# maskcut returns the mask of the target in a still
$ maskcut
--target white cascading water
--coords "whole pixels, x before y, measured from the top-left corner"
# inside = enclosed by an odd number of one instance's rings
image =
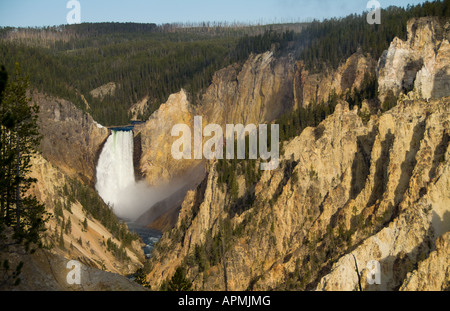
[[[105,203],[109,204],[118,217],[130,221],[134,221],[150,209],[155,204],[168,197],[184,186],[188,181],[184,181],[178,182],[172,181],[170,185],[155,187],[149,187],[145,181],[136,182],[134,172],[133,155],[134,145],[133,140],[134,138],[133,131],[113,131],[104,146],[97,163],[96,176],[97,180],[96,185],[96,190]]]
[[[133,131],[112,131],[111,135],[108,139],[104,146],[98,161],[97,168],[97,178],[96,189],[104,201],[112,207],[117,216],[122,217],[126,216],[127,211],[130,207],[127,202],[129,190],[137,186],[134,174],[133,157]]]

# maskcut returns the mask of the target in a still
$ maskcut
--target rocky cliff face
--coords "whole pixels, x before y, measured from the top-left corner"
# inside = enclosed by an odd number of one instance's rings
[[[163,237],[155,255],[149,279],[159,284],[174,272],[177,266],[188,263],[189,273],[197,289],[224,290],[225,282],[223,266],[221,262],[207,268],[199,269],[196,247],[204,247],[209,232],[216,237],[223,229],[221,224],[229,219],[234,232],[225,256],[228,289],[235,290],[257,289],[286,289],[355,290],[358,285],[358,277],[355,271],[354,254],[363,277],[367,272],[366,265],[371,260],[379,260],[383,270],[381,286],[366,289],[398,289],[404,283],[413,284],[418,264],[422,266],[425,259],[442,264],[442,259],[435,259],[436,238],[449,230],[448,213],[449,199],[448,192],[450,109],[448,98],[429,102],[421,101],[405,101],[388,113],[372,119],[366,127],[355,110],[351,111],[339,106],[334,114],[321,124],[321,134],[310,127],[286,146],[281,169],[265,173],[255,187],[255,202],[243,212],[230,213],[230,197],[218,186],[215,162],[211,166],[207,180],[194,192],[188,193],[182,206],[177,226]]]
[[[19,277],[21,282],[17,287],[11,284],[7,284],[1,289],[7,291],[110,291],[144,291],[145,288],[123,276],[117,274],[96,269],[84,264],[80,263],[80,284],[69,284],[67,281],[68,274],[74,269],[73,265],[68,267],[69,259],[44,249],[39,249],[32,254],[26,253],[18,247],[10,247],[8,255],[8,259],[11,267],[16,267],[21,262],[25,263]]]
[[[219,182],[221,171],[217,161],[207,162],[207,177],[195,191],[188,192],[183,202],[175,228],[165,233],[155,250],[148,279],[157,287],[172,276],[178,266],[186,266],[195,289],[214,290],[291,290],[358,290],[360,283],[363,290],[414,290],[449,289],[448,261],[449,213],[450,99],[446,91],[448,59],[448,22],[443,30],[435,18],[412,19],[408,24],[408,42],[395,39],[378,63],[378,79],[381,102],[387,97],[415,91],[401,98],[397,106],[384,114],[378,113],[363,121],[357,108],[348,110],[348,103],[341,102],[334,113],[316,128],[308,128],[298,137],[285,144],[280,166],[277,170],[264,172],[257,183],[248,188],[243,174],[236,177],[239,188],[238,200],[232,198],[227,188]],[[295,107],[327,99],[332,89],[339,95],[360,86],[366,74],[374,74],[377,64],[368,56],[357,53],[335,72],[310,75],[300,63],[296,64],[292,82]],[[236,98],[234,90],[239,87],[235,67],[230,67],[216,74],[215,81],[206,93],[199,111],[218,123],[258,122],[265,114],[251,105],[245,108],[235,100],[237,114],[225,104]],[[379,261],[381,269],[381,285],[371,285],[366,281],[369,271],[368,263],[373,260]],[[264,67],[270,54],[253,57]]]
[[[69,176],[64,173],[57,167],[41,156],[35,156],[32,161],[32,170],[30,176],[38,180],[29,192],[46,205],[46,211],[50,217],[46,224],[47,230],[44,243],[49,246],[53,246],[51,251],[56,255],[79,261],[92,268],[103,270],[123,275],[132,274],[142,265],[144,255],[142,251],[140,242],[135,241],[125,250],[130,260],[122,261],[115,257],[112,252],[108,250],[107,244],[108,238],[117,245],[122,245],[100,221],[87,214],[83,207],[74,197],[73,191],[75,191],[70,183]],[[86,219],[87,227],[82,224]],[[65,189],[69,189],[69,193],[65,193]]]
[[[428,258],[419,263],[417,269],[408,274],[400,289],[406,291],[423,291],[427,290],[432,291],[439,291],[448,290],[450,287],[450,256],[449,252],[450,248],[449,244],[450,238],[450,234],[447,232],[436,240],[436,249],[432,252],[430,254]]]
[[[188,124],[193,130],[193,125],[195,113],[194,107],[188,102],[186,91],[182,90],[179,93],[171,95],[166,103],[162,105],[150,118],[146,123],[135,127],[135,134],[141,136],[141,142],[142,154],[140,162],[141,171],[147,182],[151,185],[161,184],[186,173],[191,168],[199,164],[198,160],[183,160],[177,161],[172,156],[171,150],[173,142],[179,137],[171,137],[172,128],[177,124]]]
[[[142,147],[141,170],[149,184],[156,184],[162,181],[168,181],[184,174],[190,169],[198,165],[201,161],[189,160],[176,161],[172,158],[171,151],[172,144],[178,137],[171,137],[172,127],[177,124],[186,124],[190,126],[193,134],[195,116],[201,116],[203,120],[203,128],[209,124],[218,124],[224,127],[226,123],[237,124],[254,124],[269,123],[277,118],[292,108],[293,96],[292,88],[293,78],[293,62],[288,58],[276,59],[271,51],[258,55],[252,55],[240,69],[237,65],[228,67],[217,72],[214,76],[211,84],[202,97],[201,103],[197,106],[191,105],[184,90],[169,97],[168,101],[159,108],[144,125],[136,126],[135,133],[142,136]]]
[[[109,130],[101,126],[94,121],[91,116],[79,110],[71,102],[34,92],[31,99],[40,106],[39,121],[40,131],[42,138],[40,149],[44,157],[59,168],[67,175],[78,178],[91,185],[94,185],[95,179],[97,159],[103,145],[109,135]]]
[[[449,24],[448,22],[442,27],[437,18],[419,18],[410,20],[407,25],[408,35],[408,40],[403,42],[400,38],[395,38],[390,47],[380,58],[377,70],[379,78],[379,85],[380,99],[383,101],[386,96],[391,95],[398,97],[401,93],[406,94],[412,91],[415,97],[420,98],[440,98],[450,95],[450,86],[449,82],[450,66]]]
[[[365,75],[374,75],[376,66],[376,61],[369,55],[364,55],[360,50],[353,55],[342,65],[336,70],[330,70],[327,72],[312,74],[305,68],[303,62],[299,61],[295,67],[294,87],[295,97],[295,107],[305,107],[314,103],[327,102],[332,91],[337,95],[345,94],[348,91],[352,91],[360,88],[364,79]]]
[[[293,61],[290,57],[275,58],[272,52],[251,56],[240,69],[235,66],[228,67],[217,72],[214,76],[210,86],[203,95],[201,105],[197,110],[198,114],[205,117],[207,122],[222,125],[229,123],[234,124],[264,124],[273,121],[292,108],[293,93],[292,89],[293,77]]]

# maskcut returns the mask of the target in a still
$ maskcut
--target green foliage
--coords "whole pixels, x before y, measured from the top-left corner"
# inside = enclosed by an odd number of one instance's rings
[[[449,17],[449,0],[441,1],[427,2],[406,8],[390,7],[381,11],[382,23],[379,25],[371,25],[367,23],[366,14],[353,14],[341,19],[333,18],[323,22],[315,21],[310,24],[300,35],[298,39],[304,42],[306,48],[300,52],[299,58],[304,61],[306,68],[312,72],[316,73],[328,68],[336,68],[359,49],[360,47],[363,53],[369,53],[374,59],[378,59],[382,55],[383,51],[388,49],[389,45],[396,36],[402,39],[406,40],[407,32],[406,26],[409,19],[414,17],[435,16],[442,18],[444,22]]]
[[[64,218],[62,207],[60,202],[58,201],[56,201],[54,207],[54,215],[57,217]]]
[[[300,135],[305,128],[310,127],[314,127],[316,128],[314,132],[316,140],[321,138],[325,129],[319,124],[334,112],[339,99],[347,101],[351,109],[355,105],[361,108],[363,100],[376,100],[378,96],[378,84],[376,76],[368,74],[366,74],[360,88],[339,96],[332,90],[329,96],[328,101],[319,103],[313,102],[306,107],[301,107],[292,112],[288,112],[282,116],[280,118],[277,122],[280,126],[280,141],[284,142]],[[364,117],[370,119],[370,115]]]
[[[139,284],[146,288],[151,289],[151,285],[150,282],[147,281],[147,277],[145,273],[143,268],[141,268],[137,270],[134,275],[134,281]]]
[[[257,36],[247,36],[241,41],[242,29],[226,29],[205,32],[200,29],[188,31],[174,27],[169,31],[154,25],[134,24],[99,23],[101,24],[87,24],[31,30],[19,29],[27,39],[19,40],[0,40],[0,55],[9,69],[16,60],[22,62],[31,78],[31,85],[41,91],[70,100],[83,110],[87,110],[82,95],[88,101],[90,108],[89,112],[95,120],[106,126],[128,124],[129,118],[128,109],[135,103],[149,95],[148,108],[140,117],[146,120],[172,94],[184,87],[191,95],[191,100],[194,104],[198,102],[200,93],[210,85],[213,74],[218,70],[236,62],[240,63],[246,60],[250,53],[257,53],[272,49],[272,44],[282,49],[294,35],[292,31],[281,33],[269,31]],[[101,100],[92,96],[91,91],[110,82],[115,82],[118,86],[113,96],[107,96]],[[48,35],[59,38],[47,43],[44,38]]]
[[[182,267],[178,267],[174,275],[168,283],[166,283],[167,288],[162,288],[162,290],[173,291],[192,291],[192,282],[187,279],[186,276],[186,270]]]
[[[14,228],[14,236],[18,242],[24,242],[27,250],[32,243],[41,246],[40,239],[42,233],[45,229],[44,224],[45,220],[44,206],[37,201],[35,197],[25,194],[35,181],[27,176],[30,168],[29,162],[39,141],[37,131],[36,114],[38,110],[35,105],[30,105],[25,93],[28,85],[28,79],[20,74],[20,68],[17,64],[15,74],[10,82],[4,66],[0,66],[0,201],[0,251],[5,251],[7,247],[5,238],[2,234],[6,227]],[[18,286],[21,281],[20,276],[24,263],[20,261],[15,268],[11,268],[8,259],[4,259],[0,268],[0,288],[11,285]]]
[[[280,127],[280,141],[283,142],[287,141],[301,134],[306,127],[316,127],[327,117],[333,113],[337,104],[338,97],[333,93],[332,93],[328,102],[318,104],[312,103],[305,108],[301,107],[294,111],[284,114],[277,122]],[[315,133],[316,138],[320,138],[321,133],[319,128]]]
[[[110,239],[112,238],[108,238],[107,243],[106,241],[107,250],[113,254],[118,260],[122,261],[126,261],[130,260],[129,256],[127,254],[125,247],[123,243],[119,246]]]
[[[195,247],[194,254],[194,259],[198,266],[199,272],[203,272],[209,268],[209,264],[207,261],[207,257],[205,247],[201,247],[200,245],[196,245]]]
[[[220,221],[218,233],[213,236],[210,230],[205,233],[205,241],[201,244],[196,245],[193,253],[187,258],[186,263],[187,266],[192,268],[197,267],[199,273],[203,273],[206,278],[210,268],[216,266],[223,264],[226,259],[226,255],[229,251],[234,240],[235,234],[231,221],[228,217]]]
[[[28,78],[21,73],[20,67],[17,63],[14,74],[5,86],[6,74],[2,68],[0,76],[1,84],[4,89],[0,107],[0,212],[0,226],[4,226],[14,228],[14,237],[19,242],[24,242],[27,248],[32,244],[41,245],[40,241],[41,235],[45,230],[44,224],[46,220],[45,207],[33,196],[29,195],[28,191],[36,181],[34,178],[29,177],[32,156],[36,154],[41,138],[38,131],[37,116],[40,107],[30,101],[26,94],[29,84]]]
[[[66,224],[65,223],[64,231],[66,235],[69,235],[70,234],[72,229],[72,225],[70,217],[69,217]]]
[[[4,259],[0,268],[0,289],[1,289],[5,286],[11,285],[15,286],[19,285],[21,281],[20,276],[24,264],[23,262],[19,262],[19,263],[13,270],[10,266],[9,260],[5,258],[5,261]]]
[[[59,238],[59,248],[64,250],[65,249],[64,236],[63,230],[61,230]]]
[[[389,90],[387,95],[386,96],[382,105],[382,108],[384,112],[388,111],[396,106],[398,101],[397,97],[394,94],[392,90]]]
[[[83,207],[86,213],[96,219],[111,232],[113,236],[122,242],[124,246],[129,246],[134,241],[139,239],[138,235],[129,231],[127,225],[119,221],[111,208],[103,202],[103,201],[95,190],[75,179],[71,179],[65,188],[68,194],[69,192],[74,200],[78,201]],[[87,230],[87,219],[84,220],[84,229]]]
[[[234,51],[231,52],[233,57],[232,59],[236,61],[245,60],[251,53],[258,54],[274,49],[276,51],[284,51],[288,46],[289,42],[293,42],[296,38],[295,31],[289,30],[282,32],[277,32],[270,29],[259,35],[253,36],[246,35],[239,40]]]
[[[217,161],[216,170],[218,173],[218,183],[221,185],[226,185],[228,193],[229,193],[232,201],[232,205],[247,203],[246,201],[251,200],[252,202],[252,187],[259,181],[261,174],[257,160],[249,159],[249,150],[250,146],[249,137],[248,134],[245,138],[245,159],[238,160],[235,152],[235,158],[231,160],[223,159]],[[246,193],[242,199],[238,198],[240,190],[237,178],[241,175],[245,178],[245,182]],[[237,150],[237,140],[235,140],[234,150]],[[226,145],[224,149],[224,154],[226,154]],[[270,140],[269,136],[268,140]]]
[[[313,166],[314,165],[311,165],[310,169],[309,176],[311,180],[317,180],[318,176],[317,170],[316,172]]]
[[[88,226],[88,222],[86,216],[83,222],[83,231],[86,232],[87,232]]]
[[[349,92],[342,97],[349,105],[350,109],[356,106],[360,109],[364,100],[377,100],[378,96],[378,80],[376,76],[377,75],[366,73],[362,83],[360,89],[354,89],[351,93]]]
[[[5,89],[8,78],[8,75],[4,66],[3,64],[1,67],[0,65],[0,104],[1,104],[3,97],[3,93]]]

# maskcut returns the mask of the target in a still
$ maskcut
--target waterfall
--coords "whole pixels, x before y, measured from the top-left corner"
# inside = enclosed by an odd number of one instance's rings
[[[110,205],[117,216],[128,222],[131,230],[139,234],[146,244],[144,251],[148,259],[154,244],[160,239],[161,234],[155,230],[151,230],[143,226],[137,226],[134,222],[141,214],[145,212],[154,205],[155,201],[159,199],[159,191],[148,187],[145,182],[136,182],[133,162],[134,138],[132,130],[113,130],[105,144],[98,160],[96,171],[97,182],[96,183],[96,189],[101,198]]]
[[[125,216],[128,209],[133,208],[127,204],[129,191],[137,186],[134,174],[133,157],[133,131],[112,131],[111,135],[106,142],[104,146],[98,161],[96,174],[97,178],[96,189],[104,201],[112,207],[117,216],[121,217]]]
[[[133,161],[134,139],[133,131],[124,128],[120,130],[113,130],[110,136],[107,140],[99,157],[96,170],[96,190],[105,203],[109,204],[118,217],[128,221],[135,221],[141,216],[148,211],[157,203],[168,198],[178,191],[187,187],[191,189],[195,188],[203,179],[203,166],[200,167],[202,170],[195,169],[192,174],[178,180],[172,180],[170,184],[149,187],[145,181],[136,181]]]

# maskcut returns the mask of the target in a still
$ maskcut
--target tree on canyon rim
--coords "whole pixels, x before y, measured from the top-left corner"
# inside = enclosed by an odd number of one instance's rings
[[[16,70],[10,80],[3,67],[0,71],[0,119],[1,123],[0,132],[0,228],[1,232],[6,228],[12,228],[14,232],[14,238],[16,242],[25,244],[27,250],[32,243],[41,246],[40,240],[41,234],[45,229],[44,223],[45,207],[36,198],[28,193],[31,186],[35,183],[36,179],[29,177],[32,157],[36,154],[40,141],[40,136],[37,123],[39,108],[27,95],[29,84],[29,79],[21,74],[20,66],[16,63]]]

